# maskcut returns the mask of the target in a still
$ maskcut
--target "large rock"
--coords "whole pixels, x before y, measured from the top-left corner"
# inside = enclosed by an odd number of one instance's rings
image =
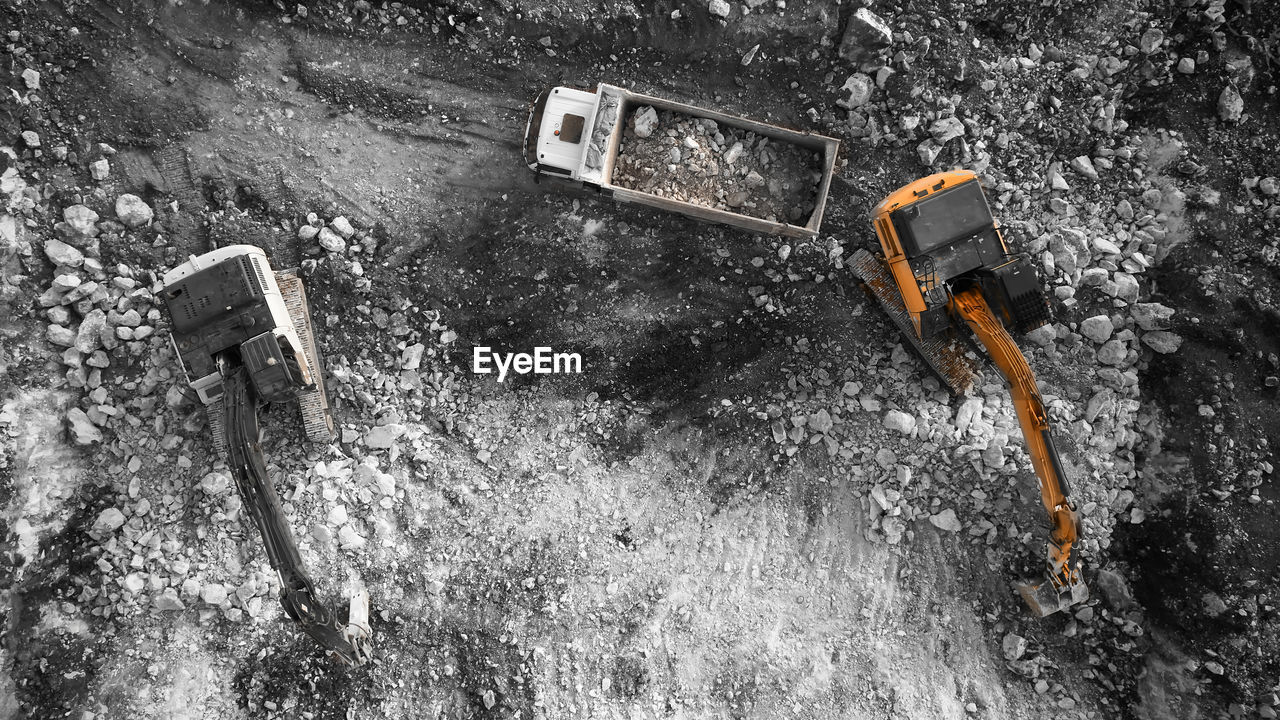
[[[651,136],[658,124],[658,116],[656,110],[651,106],[644,106],[634,113],[632,121],[632,129],[636,136],[643,138],[647,138]],[[732,163],[732,160],[727,161]]]
[[[951,508],[947,508],[936,514],[930,516],[929,521],[936,527],[942,530],[950,532],[959,532],[963,527],[956,515],[955,511]]]
[[[219,606],[223,605],[228,599],[228,593],[225,585],[218,583],[210,583],[205,585],[201,588],[200,597],[202,601],[210,605]]]
[[[73,408],[68,411],[67,417],[72,437],[78,445],[87,445],[103,442],[103,436],[99,428],[93,423],[85,412],[79,408]]]
[[[395,423],[376,427],[367,432],[364,439],[366,446],[372,449],[387,449],[392,447],[397,439],[405,433],[406,429],[403,425]]]
[[[966,130],[964,124],[960,119],[953,116],[938,119],[931,124],[929,131],[935,142],[941,145],[945,145],[949,140],[961,137],[965,134]]]
[[[848,109],[853,109],[861,107],[869,101],[874,90],[874,82],[868,75],[861,73],[856,73],[847,78],[844,84],[840,89],[841,98],[836,101],[838,106]]]
[[[1139,285],[1135,277],[1129,273],[1121,272],[1115,272],[1112,278],[1116,286],[1115,298],[1132,303],[1137,301],[1139,291]]]
[[[125,523],[126,519],[122,512],[118,509],[113,507],[104,509],[98,516],[92,526],[92,531],[96,533],[111,533],[116,531]]]
[[[1005,635],[1002,641],[1002,651],[1007,660],[1012,661],[1017,660],[1023,656],[1027,649],[1027,642],[1025,638],[1014,633],[1010,633]]]
[[[1221,120],[1228,122],[1237,122],[1241,120],[1244,108],[1244,100],[1234,86],[1229,84],[1221,92],[1218,99],[1218,113]]]
[[[106,327],[106,314],[100,309],[94,308],[82,321],[78,329],[74,346],[82,353],[89,354],[99,347],[103,331]]]
[[[131,228],[140,227],[150,222],[154,216],[152,208],[138,196],[131,194],[123,194],[117,198],[115,205],[115,213],[122,223]]]
[[[98,213],[84,205],[73,205],[64,209],[63,218],[72,231],[82,237],[94,237],[99,233],[96,224],[99,219]]]
[[[71,267],[78,267],[84,264],[84,255],[80,250],[55,238],[50,238],[45,242],[44,251],[47,258],[56,265],[61,265]]]
[[[896,410],[889,410],[882,421],[885,428],[898,432],[904,435],[910,435],[914,432],[917,422],[915,417],[909,414]]]
[[[1080,327],[1081,334],[1098,344],[1104,343],[1108,341],[1114,331],[1114,327],[1110,318],[1105,315],[1098,315],[1086,319],[1081,322]]]
[[[1168,322],[1174,313],[1173,309],[1158,303],[1136,303],[1129,308],[1131,316],[1141,329],[1145,331],[1161,330],[1166,328]]]
[[[336,216],[330,223],[330,227],[345,240],[351,238],[355,233],[355,229],[345,216]]]
[[[1127,345],[1123,341],[1116,339],[1112,339],[1103,344],[1097,351],[1097,359],[1099,363],[1106,365],[1119,366],[1125,361],[1128,353]]]
[[[892,32],[885,21],[866,8],[859,8],[851,17],[848,23],[839,48],[839,55],[844,59],[856,65],[876,59],[892,42]]]
[[[1177,351],[1182,343],[1182,338],[1178,335],[1174,333],[1162,330],[1158,330],[1145,333],[1141,339],[1143,343],[1152,348],[1155,352],[1163,354],[1169,354]]]
[[[173,588],[169,588],[153,599],[153,605],[157,610],[166,611],[180,611],[186,608],[182,600],[178,597],[177,593]]]
[[[328,227],[323,227],[319,232],[317,237],[319,245],[325,250],[338,253],[343,252],[346,248],[346,241],[337,233]]]
[[[75,343],[76,337],[76,333],[71,329],[55,323],[51,324],[47,327],[46,336],[49,342],[60,347],[72,347]]]

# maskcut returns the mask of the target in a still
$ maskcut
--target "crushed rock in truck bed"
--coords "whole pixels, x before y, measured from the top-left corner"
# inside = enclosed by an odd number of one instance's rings
[[[778,222],[805,225],[812,214],[821,177],[821,157],[812,150],[771,139],[749,131],[720,125],[713,120],[642,106],[629,114],[612,180],[618,186],[646,192],[663,197]]]

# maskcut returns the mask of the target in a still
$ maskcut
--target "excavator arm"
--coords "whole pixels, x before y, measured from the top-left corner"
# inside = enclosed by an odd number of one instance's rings
[[[1034,613],[1043,617],[1088,599],[1088,590],[1082,579],[1079,562],[1071,553],[1080,534],[1078,514],[1070,497],[1070,488],[1055,446],[1046,411],[1033,374],[1023,354],[989,306],[978,287],[971,287],[954,294],[952,304],[955,311],[967,324],[1007,380],[1033,467],[1039,481],[1043,504],[1049,516],[1051,532],[1048,545],[1046,575],[1044,579],[1018,584],[1018,590]]]
[[[224,356],[219,361],[224,390],[223,409],[229,461],[243,504],[260,532],[269,561],[278,574],[282,585],[280,599],[285,611],[300,627],[338,660],[349,665],[362,665],[369,657],[368,594],[362,590],[352,594],[345,623],[339,620],[337,613],[318,600],[314,585],[304,569],[303,563],[270,478],[258,439],[259,434],[257,404],[245,368]]]

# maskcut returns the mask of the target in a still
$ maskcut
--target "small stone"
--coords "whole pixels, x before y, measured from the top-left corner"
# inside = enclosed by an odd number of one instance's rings
[[[123,194],[117,198],[115,205],[115,212],[120,221],[130,228],[140,227],[152,221],[154,214],[152,208],[138,196],[131,194]]]
[[[67,418],[73,438],[78,445],[89,445],[103,442],[103,436],[100,429],[92,422],[87,414],[79,408],[73,408],[68,411]]]
[[[125,524],[126,519],[123,513],[118,509],[113,507],[104,509],[97,517],[92,527],[92,532],[97,533],[113,533]]]
[[[71,267],[79,267],[84,264],[84,255],[80,250],[55,238],[49,238],[44,245],[44,253],[49,260],[56,265]]]
[[[1177,65],[1177,71],[1182,74],[1193,74],[1195,71],[1195,60],[1190,57],[1181,57]]]
[[[1244,100],[1234,86],[1229,84],[1221,92],[1218,99],[1218,113],[1221,120],[1225,122],[1239,122],[1242,117],[1244,106]]]
[[[350,239],[355,233],[355,229],[345,216],[337,216],[330,222],[329,227],[345,240]]]
[[[346,248],[346,242],[340,235],[328,227],[319,230],[318,235],[318,241],[320,246],[327,251],[338,253],[343,252]]]
[[[307,224],[303,224],[298,229],[297,234],[298,238],[305,241],[309,241],[315,238],[320,231],[320,228]]]
[[[26,86],[29,90],[40,90],[40,85],[41,75],[38,71],[28,68],[22,72],[21,76]]]
[[[729,3],[724,0],[710,0],[708,8],[710,13],[714,16],[723,18],[728,17],[732,9]]]
[[[917,422],[915,416],[896,410],[890,410],[886,414],[883,420],[883,426],[887,429],[895,431],[905,435],[911,435],[915,430]]]
[[[930,516],[929,520],[932,525],[942,530],[950,532],[958,532],[962,530],[962,525],[953,509],[947,508],[936,514]]]
[[[97,181],[102,181],[108,178],[110,174],[110,165],[107,159],[103,158],[90,163],[89,167],[92,178]]]
[[[1012,661],[1020,659],[1025,654],[1027,647],[1027,640],[1021,636],[1014,633],[1010,633],[1005,635],[1002,641],[1002,650],[1004,655],[1007,660]]]
[[[1280,193],[1280,181],[1274,176],[1268,176],[1261,179],[1258,184],[1257,188],[1264,196],[1273,197]]]
[[[41,145],[41,140],[39,134],[33,131],[23,131],[21,134],[21,138],[26,145],[31,148],[39,148]]]
[[[1080,324],[1080,333],[1099,345],[1108,341],[1114,331],[1114,327],[1110,317],[1103,315],[1098,315],[1083,320]]]
[[[1178,350],[1182,342],[1182,338],[1178,335],[1174,333],[1161,330],[1149,332],[1142,335],[1142,342],[1156,352],[1162,354],[1170,354]]]
[[[1225,672],[1225,668],[1219,663],[1215,661],[1208,661],[1204,663],[1204,668],[1212,674],[1222,676]]]

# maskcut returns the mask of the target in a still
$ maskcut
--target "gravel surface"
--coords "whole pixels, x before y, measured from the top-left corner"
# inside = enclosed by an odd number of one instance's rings
[[[628,4],[447,2],[172,3],[2,5],[6,87],[0,111],[0,549],[7,641],[0,649],[0,717],[88,718],[607,717],[1269,718],[1280,709],[1280,534],[1274,525],[1280,380],[1280,169],[1275,63],[1280,7],[1265,3],[950,3],[719,2],[645,13]],[[851,278],[844,260],[874,239],[867,215],[882,196],[921,175],[960,166],[977,170],[1011,244],[1036,261],[1055,319],[1019,341],[1037,375],[1082,515],[1088,603],[1043,621],[1027,617],[1009,583],[1043,564],[1045,517],[1006,387],[989,371],[960,399],[943,392]],[[276,268],[298,267],[307,285],[340,435],[333,445],[302,444],[290,406],[266,410],[264,450],[304,559],[326,598],[359,581],[371,592],[375,661],[357,671],[333,667],[283,617],[275,578],[172,354],[155,278],[190,255],[239,241],[263,246]],[[793,243],[535,184],[518,154],[529,101],[546,85],[602,82],[839,138],[844,148],[819,240]],[[766,184],[735,190],[765,208],[780,167],[797,183],[771,213],[801,204],[811,176],[721,128],[720,154],[744,145],[734,164],[714,154],[715,129],[655,115],[648,141],[670,154],[724,171],[750,161]],[[540,345],[583,353],[582,375],[513,377],[504,383],[469,370],[473,347],[527,352]],[[711,203],[731,186],[694,184]]]

